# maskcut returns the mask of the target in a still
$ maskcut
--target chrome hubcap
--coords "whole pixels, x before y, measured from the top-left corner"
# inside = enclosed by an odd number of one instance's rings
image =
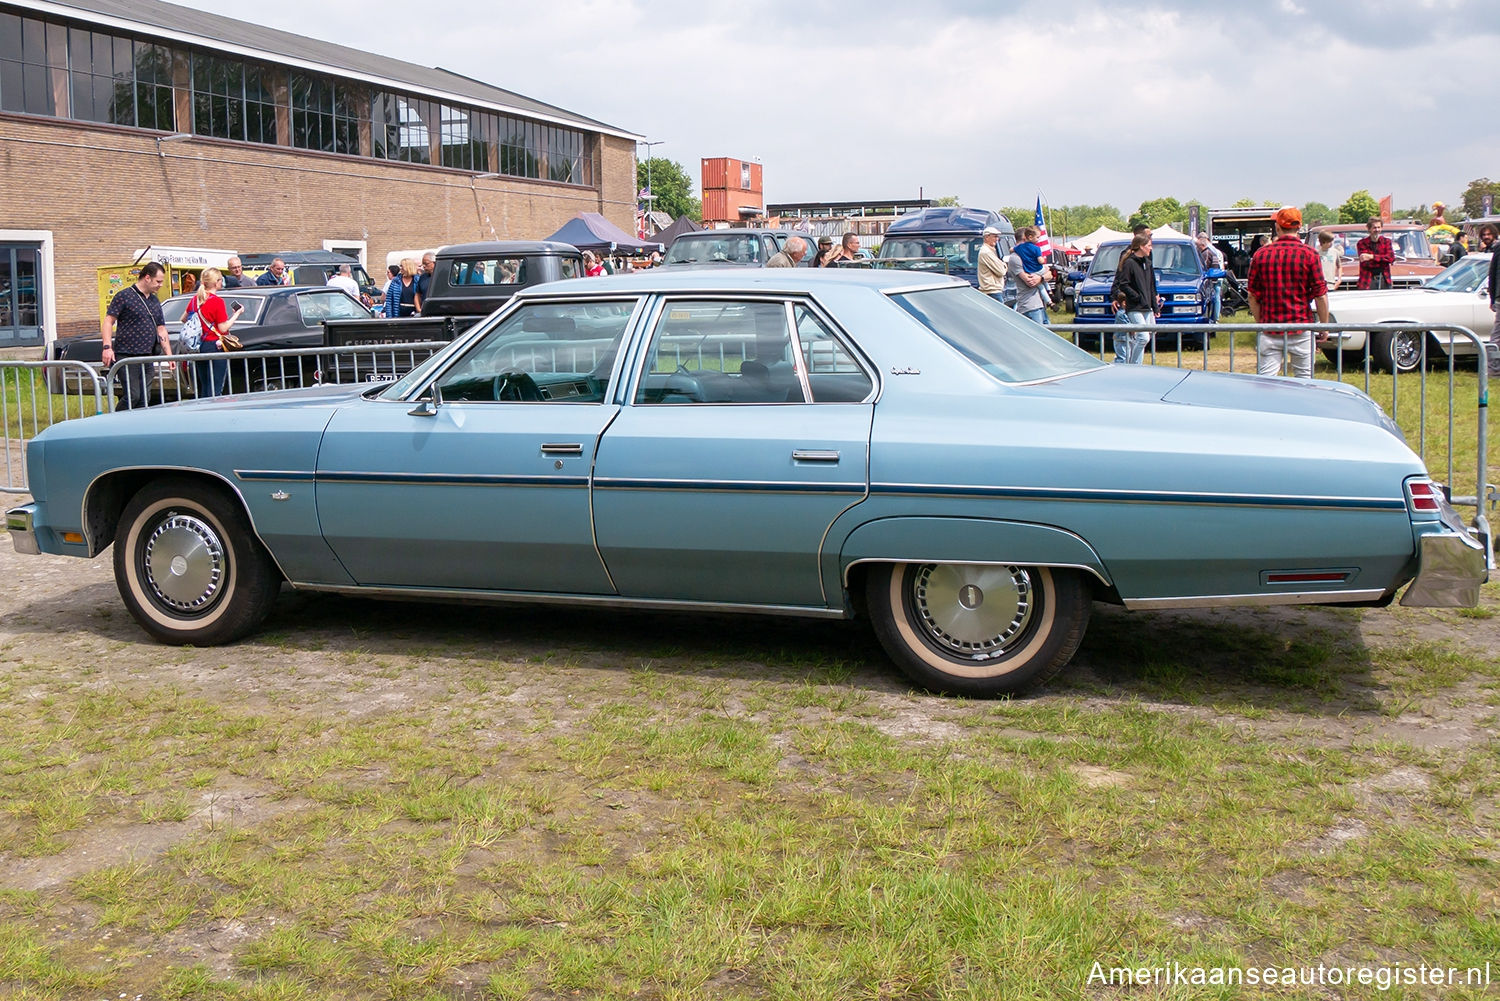
[[[1026,629],[1034,610],[1033,583],[1026,570],[1018,567],[1000,567],[969,565],[927,565],[920,569],[913,584],[913,604],[918,618],[932,641],[947,651],[975,660],[990,659],[1006,652],[1007,645]]]
[[[143,562],[147,584],[158,601],[167,608],[184,613],[193,613],[205,609],[219,593],[223,582],[226,559],[224,546],[207,522],[189,515],[174,514],[161,522],[146,541]]]
[[[1396,366],[1404,370],[1413,368],[1420,364],[1422,348],[1422,340],[1420,334],[1409,332],[1403,332],[1395,335],[1392,347],[1392,353],[1396,362]]]

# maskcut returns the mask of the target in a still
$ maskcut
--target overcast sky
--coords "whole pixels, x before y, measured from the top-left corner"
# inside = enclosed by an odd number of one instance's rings
[[[456,5],[394,0],[316,0],[311,4],[268,4],[239,8],[234,16],[473,77],[662,142],[653,153],[682,163],[697,184],[701,157],[760,159],[769,201],[851,200],[956,195],[971,206],[1029,205],[1040,192],[1050,204],[1112,203],[1128,214],[1146,199],[1167,195],[1224,206],[1239,198],[1338,205],[1357,188],[1393,196],[1397,209],[1435,200],[1454,202],[1472,178],[1500,176],[1500,131],[1494,124],[1497,0],[1179,0],[1015,4],[974,0],[861,0],[713,3],[696,0],[554,0]]]

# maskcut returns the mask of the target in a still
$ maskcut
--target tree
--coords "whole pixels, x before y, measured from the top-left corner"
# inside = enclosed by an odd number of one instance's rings
[[[693,184],[685,169],[677,162],[663,158],[652,158],[638,163],[637,172],[638,189],[645,190],[648,186],[648,176],[654,199],[651,203],[653,210],[663,212],[675,218],[685,215],[696,221],[701,220],[701,200],[693,196]]]
[[[1500,213],[1500,183],[1484,177],[1470,182],[1462,196],[1462,207],[1467,218],[1474,218],[1484,215],[1482,198],[1486,194],[1493,195],[1491,214]]]
[[[1153,229],[1170,224],[1180,228],[1185,225],[1186,213],[1183,204],[1173,197],[1162,197],[1143,202],[1127,222],[1131,228],[1143,224]]]
[[[1255,208],[1257,204],[1254,199],[1248,197],[1239,199],[1232,203],[1231,208]]]
[[[940,196],[933,200],[933,207],[960,207],[962,203],[956,195]]]
[[[1352,193],[1346,201],[1338,208],[1339,223],[1349,223],[1362,224],[1367,222],[1369,218],[1380,214],[1379,202],[1373,197],[1367,189],[1362,189]]]
[[[1302,206],[1303,221],[1306,226],[1315,226],[1336,223],[1338,219],[1338,212],[1331,207],[1321,202],[1309,201]]]

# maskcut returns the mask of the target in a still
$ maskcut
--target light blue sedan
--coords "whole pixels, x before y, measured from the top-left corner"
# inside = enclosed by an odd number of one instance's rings
[[[267,618],[283,580],[298,589],[384,596],[869,618],[886,651],[916,685],[982,697],[1023,690],[1048,680],[1074,655],[1095,600],[1137,609],[1273,603],[1387,604],[1407,582],[1406,604],[1474,605],[1487,559],[1399,433],[1368,396],[1342,385],[1102,363],[953,278],[905,273],[784,269],[662,273],[563,282],[531,288],[398,382],[363,390],[341,386],[191,403],[62,422],[36,438],[27,458],[33,501],[7,515],[17,550],[94,557],[113,543],[118,591],[141,626],[160,642],[206,645],[235,641]]]

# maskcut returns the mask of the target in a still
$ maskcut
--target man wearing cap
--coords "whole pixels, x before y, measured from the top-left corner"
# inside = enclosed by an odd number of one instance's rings
[[[1317,252],[1297,237],[1303,219],[1298,208],[1286,206],[1275,212],[1276,239],[1256,252],[1250,263],[1248,278],[1249,306],[1256,323],[1308,323],[1314,318],[1310,304],[1315,304],[1318,322],[1327,324],[1329,315],[1326,284]],[[1311,379],[1313,338],[1308,330],[1257,334],[1258,373],[1263,376],[1277,375],[1289,358],[1294,376]],[[1317,334],[1316,341],[1323,341],[1326,335]]]
[[[817,246],[818,246],[812,265],[814,267],[824,267],[828,266],[828,261],[833,253],[833,241],[831,236],[824,235],[819,237]]]
[[[998,254],[997,245],[1001,230],[989,225],[983,231],[983,243],[978,254],[978,283],[979,291],[1003,303],[1007,266]]]

